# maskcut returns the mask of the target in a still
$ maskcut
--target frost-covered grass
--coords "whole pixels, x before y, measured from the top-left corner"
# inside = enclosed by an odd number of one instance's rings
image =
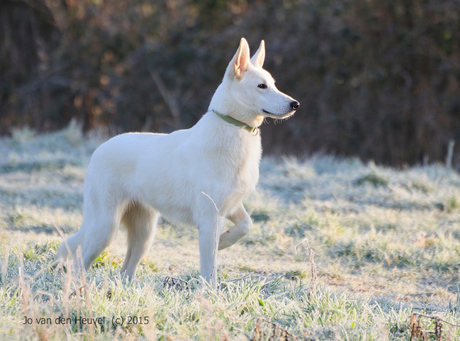
[[[398,170],[363,163],[356,159],[342,159],[318,154],[303,161],[290,158],[265,158],[261,165],[261,178],[257,191],[244,202],[254,221],[254,229],[241,242],[219,253],[219,289],[212,292],[200,283],[197,231],[161,222],[155,243],[139,268],[136,280],[130,284],[122,283],[118,275],[126,248],[124,232],[120,231],[114,244],[96,260],[92,269],[84,276],[52,267],[61,238],[58,232],[69,235],[77,230],[82,220],[82,190],[86,167],[93,151],[104,139],[96,134],[84,136],[75,124],[62,131],[40,136],[29,130],[15,130],[11,138],[0,139],[0,339],[17,340],[109,339],[216,340],[237,340],[268,339],[274,329],[277,334],[287,332],[298,339],[335,340],[409,340],[409,313],[420,311],[458,324],[460,317],[460,174],[439,164]],[[313,294],[309,296],[311,275],[307,244],[314,250],[318,276]],[[444,337],[460,338],[460,331],[444,326]],[[96,325],[75,322],[79,317],[100,318]],[[56,324],[58,316],[71,324]],[[174,286],[167,277],[180,278]],[[424,329],[433,328],[426,319]],[[33,322],[24,325],[25,316]]]

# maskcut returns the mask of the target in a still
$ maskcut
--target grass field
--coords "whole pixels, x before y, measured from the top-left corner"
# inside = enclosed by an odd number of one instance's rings
[[[189,340],[410,340],[410,314],[415,312],[438,317],[448,322],[460,323],[460,175],[442,165],[430,165],[397,170],[363,163],[356,159],[341,159],[329,156],[314,156],[302,161],[290,158],[264,159],[261,165],[261,177],[257,191],[246,200],[245,205],[254,220],[254,229],[240,243],[218,253],[220,288],[212,291],[200,284],[197,233],[195,229],[176,227],[161,220],[155,242],[139,269],[137,279],[130,284],[122,283],[118,275],[126,248],[124,232],[120,230],[116,242],[100,256],[86,275],[74,274],[52,267],[61,236],[76,232],[82,220],[82,191],[86,168],[93,150],[104,140],[97,134],[83,135],[75,124],[62,131],[37,137],[30,129],[14,130],[12,138],[0,138],[0,340],[110,340],[114,339]],[[460,340],[460,329],[443,324],[442,340]],[[421,318],[423,330],[435,330],[429,318]],[[312,269],[317,270],[317,279],[312,281]]]

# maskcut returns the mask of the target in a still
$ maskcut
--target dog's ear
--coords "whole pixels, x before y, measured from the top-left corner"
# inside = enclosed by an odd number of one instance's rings
[[[251,59],[252,64],[256,66],[263,67],[263,65],[265,58],[265,45],[264,40],[261,40],[261,42],[259,48],[252,58]]]
[[[238,49],[231,61],[226,71],[226,75],[228,75],[231,77],[235,76],[240,81],[244,75],[244,73],[248,70],[250,62],[250,55],[249,46],[245,38],[241,38],[240,44]]]

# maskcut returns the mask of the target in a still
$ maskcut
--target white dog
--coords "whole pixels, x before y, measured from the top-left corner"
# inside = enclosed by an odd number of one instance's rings
[[[281,119],[292,116],[299,106],[299,102],[278,90],[271,75],[262,68],[265,57],[264,40],[251,60],[248,42],[242,38],[238,49],[227,68],[222,82],[214,94],[207,112],[196,125],[189,129],[176,131],[170,134],[129,133],[116,136],[100,146],[94,153],[88,166],[84,188],[84,219],[80,230],[60,245],[58,258],[75,257],[76,250],[80,245],[85,269],[89,268],[94,259],[109,245],[121,223],[127,229],[128,245],[126,257],[121,272],[130,278],[134,277],[137,266],[152,244],[160,214],[174,223],[195,224],[199,231],[201,276],[215,288],[217,283],[216,250],[227,248],[249,232],[252,227],[252,222],[242,203],[243,198],[254,191],[259,177],[259,164],[261,156],[261,139],[258,129],[266,117]],[[223,234],[224,218],[236,224]]]

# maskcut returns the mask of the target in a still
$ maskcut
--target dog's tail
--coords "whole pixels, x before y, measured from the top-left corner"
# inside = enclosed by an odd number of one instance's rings
[[[62,260],[64,260],[70,257],[71,258],[75,258],[76,256],[76,250],[79,245],[83,246],[84,236],[81,229],[79,231],[62,242],[58,250],[57,259]]]

